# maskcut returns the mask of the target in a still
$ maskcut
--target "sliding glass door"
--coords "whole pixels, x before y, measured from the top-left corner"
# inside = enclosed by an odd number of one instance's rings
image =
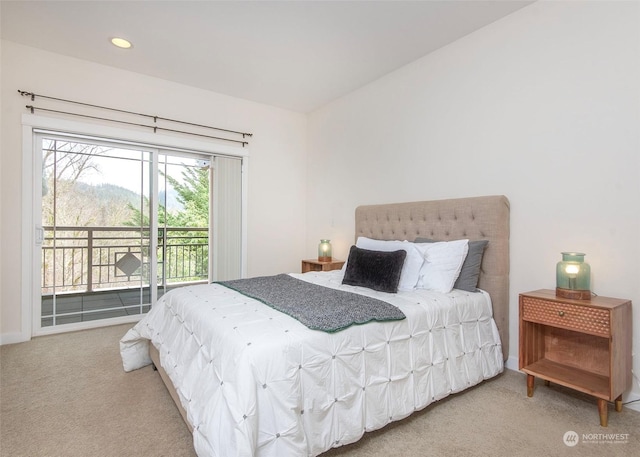
[[[39,318],[38,328],[79,327],[89,321],[130,321],[147,311],[157,298],[173,287],[210,281],[215,267],[211,257],[214,169],[215,157],[205,154],[171,151],[56,135],[37,134],[35,143],[41,158],[41,225],[39,229],[41,298],[36,314]]]

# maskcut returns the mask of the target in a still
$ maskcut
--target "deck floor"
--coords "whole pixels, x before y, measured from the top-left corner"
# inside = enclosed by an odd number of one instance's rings
[[[55,296],[56,316],[56,325],[90,321],[146,313],[150,308],[150,291],[148,287],[141,289],[124,289],[78,293],[71,293],[59,294]],[[42,316],[50,316],[53,312],[54,299],[52,295],[44,295],[42,299]],[[42,317],[42,327],[53,326],[53,317]],[[181,286],[170,286],[166,288],[158,288],[158,298],[169,290]],[[58,316],[66,313],[80,313],[67,316]]]

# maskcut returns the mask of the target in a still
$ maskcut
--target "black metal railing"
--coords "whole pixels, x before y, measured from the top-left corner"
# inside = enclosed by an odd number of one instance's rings
[[[113,227],[45,226],[42,250],[42,274],[41,283],[43,295],[68,292],[89,292],[100,290],[118,288],[131,288],[149,285],[150,261],[150,231],[148,227]],[[158,229],[157,262],[157,284],[161,286],[185,282],[205,281],[208,277],[209,253],[209,229],[200,227],[167,227]]]

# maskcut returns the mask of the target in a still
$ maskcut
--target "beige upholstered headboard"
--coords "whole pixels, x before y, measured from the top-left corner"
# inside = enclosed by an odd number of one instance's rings
[[[504,196],[485,196],[466,198],[391,204],[361,206],[356,209],[356,237],[361,236],[382,240],[404,240],[413,241],[418,237],[430,238],[443,241],[456,239],[485,240],[489,241],[484,253],[478,287],[488,292],[492,298],[494,317],[500,333],[504,360],[509,356],[509,257],[510,211],[508,199]]]

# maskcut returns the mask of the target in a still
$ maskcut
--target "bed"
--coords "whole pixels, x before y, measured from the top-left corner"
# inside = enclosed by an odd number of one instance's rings
[[[356,208],[356,239],[415,241],[487,240],[475,292],[454,289],[446,293],[423,289],[390,293],[344,284],[345,271],[317,272],[290,275],[297,280],[335,290],[344,290],[390,303],[407,315],[405,319],[354,325],[332,333],[310,329],[292,317],[221,284],[187,286],[164,295],[147,315],[121,339],[120,348],[126,372],[154,362],[193,435],[195,451],[201,456],[316,456],[331,448],[355,442],[366,433],[403,418],[452,393],[458,392],[499,374],[508,355],[509,202],[504,195],[407,203],[363,206]]]

